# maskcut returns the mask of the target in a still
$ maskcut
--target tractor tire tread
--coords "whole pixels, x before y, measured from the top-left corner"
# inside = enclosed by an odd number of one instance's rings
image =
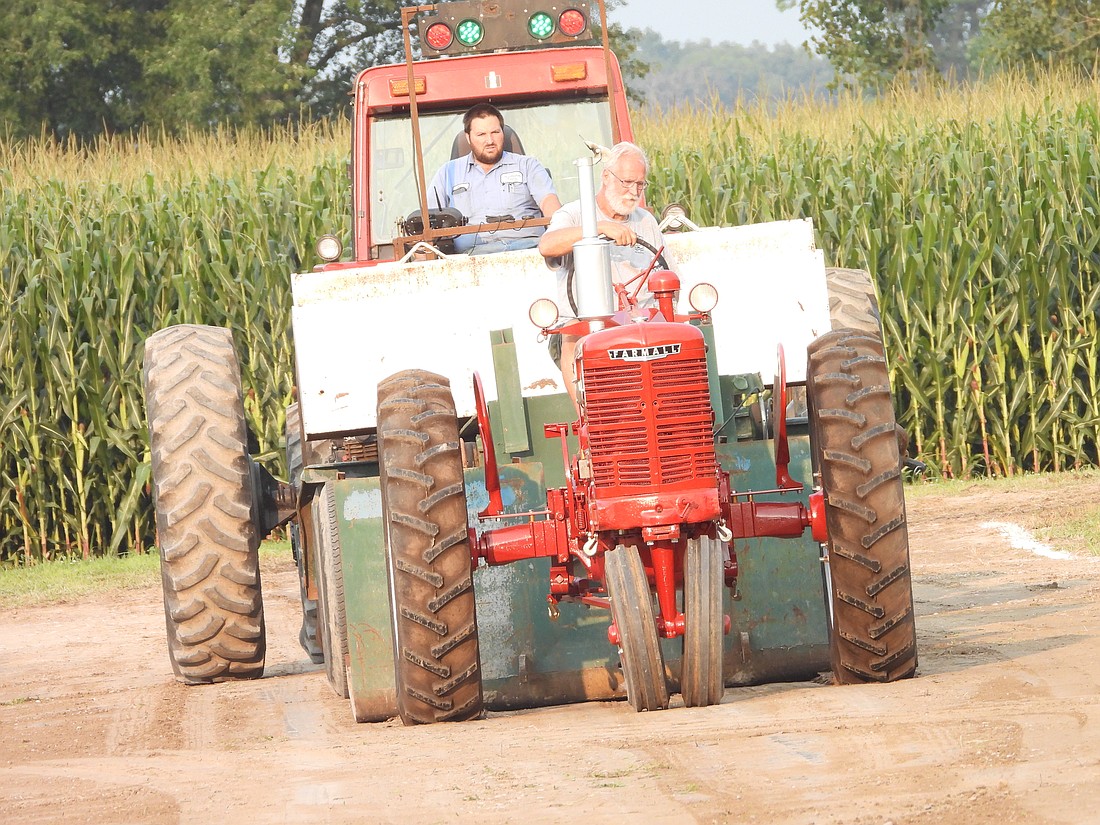
[[[378,384],[379,463],[392,605],[396,635],[395,656],[398,712],[403,722],[409,725],[480,718],[484,708],[467,519],[467,509],[457,420],[449,382],[440,376],[421,370],[407,370]]]
[[[864,329],[829,332],[810,344],[807,374],[811,415],[811,436],[823,487],[828,534],[833,630],[831,641],[834,679],[839,682],[892,681],[914,675],[917,666],[916,641],[903,486],[891,396],[879,388],[890,387],[881,339]],[[833,411],[847,409],[851,415],[833,415]],[[849,376],[845,381],[835,380],[838,373]]]
[[[169,653],[176,679],[189,685],[261,677],[266,650],[258,558],[259,537],[251,518],[252,494],[239,364],[229,329],[197,325],[177,325],[157,332],[146,341],[143,379],[150,438],[151,463]]]

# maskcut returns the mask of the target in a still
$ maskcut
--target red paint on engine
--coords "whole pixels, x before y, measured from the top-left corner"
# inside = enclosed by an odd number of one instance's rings
[[[713,413],[709,398],[705,345],[701,331],[682,323],[652,322],[609,328],[589,335],[578,349],[578,373],[583,380],[582,455],[590,461],[589,500],[590,519],[594,530],[623,529],[708,522],[719,516],[717,465],[713,436]]]

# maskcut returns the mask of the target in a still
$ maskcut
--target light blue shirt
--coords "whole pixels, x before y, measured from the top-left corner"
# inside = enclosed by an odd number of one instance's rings
[[[474,159],[472,153],[448,162],[436,173],[429,188],[427,198],[429,208],[455,207],[473,224],[485,223],[488,216],[511,216],[515,220],[543,217],[539,204],[548,196],[556,194],[549,173],[538,160],[530,156],[504,152],[500,161],[486,172]],[[458,252],[467,252],[474,246],[491,240],[510,241],[523,238],[537,239],[545,230],[545,226],[534,226],[511,230],[505,230],[489,233],[471,233],[455,237]]]

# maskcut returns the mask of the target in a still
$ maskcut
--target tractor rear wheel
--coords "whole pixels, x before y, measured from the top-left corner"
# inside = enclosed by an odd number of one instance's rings
[[[308,597],[306,545],[302,540],[299,521],[296,517],[290,524],[289,529],[293,557],[298,569],[303,618],[299,636],[300,644],[313,663],[318,664],[324,662],[324,653],[318,637],[318,601]],[[289,480],[296,499],[299,492],[303,461],[299,407],[296,402],[286,408],[286,456]]]
[[[405,725],[478,718],[484,710],[471,560],[467,529],[467,509],[458,425],[450,385],[445,378],[425,371],[413,370],[396,374],[378,386],[378,426],[380,483],[395,635],[395,664],[398,711]]]
[[[840,268],[826,268],[826,280],[831,326],[835,330],[843,329],[856,330],[881,335],[881,327],[880,312],[874,286],[869,272],[865,270]]]
[[[720,543],[707,536],[688,541],[684,564],[684,601],[685,625],[681,678],[681,693],[685,706],[707,706],[721,703],[724,691],[723,664],[723,630],[724,618],[722,610],[723,567]]]
[[[621,657],[628,701],[636,711],[659,710],[668,708],[669,697],[663,657],[658,638],[650,588],[638,550],[635,546],[620,546],[604,555],[605,583],[611,605],[612,617],[618,631]]]
[[[917,663],[916,640],[904,496],[889,380],[881,338],[876,334],[853,330],[834,330],[810,344],[807,372],[811,449],[824,494],[828,536],[827,597],[831,618],[830,646],[834,678],[838,683],[888,682],[914,675]]]
[[[181,324],[160,331],[147,339],[144,361],[144,389],[150,440],[152,476],[169,653],[176,678],[189,685],[261,677],[266,649],[258,557],[259,535],[252,519],[253,497],[239,365],[229,329]]]
[[[317,560],[320,629],[320,638],[328,681],[338,696],[349,699],[347,668],[348,644],[341,546],[337,522],[335,492],[332,483],[326,483],[312,502],[312,518]]]

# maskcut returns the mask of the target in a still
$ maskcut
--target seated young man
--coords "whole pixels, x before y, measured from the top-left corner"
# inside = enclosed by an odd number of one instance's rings
[[[490,104],[481,102],[467,111],[463,119],[464,129],[471,147],[470,153],[447,163],[435,174],[428,191],[428,205],[434,208],[455,207],[473,224],[551,216],[561,205],[548,172],[537,159],[505,151],[504,118],[500,111]],[[457,235],[455,240],[456,250],[474,255],[536,247],[545,229],[544,225],[488,232]]]

